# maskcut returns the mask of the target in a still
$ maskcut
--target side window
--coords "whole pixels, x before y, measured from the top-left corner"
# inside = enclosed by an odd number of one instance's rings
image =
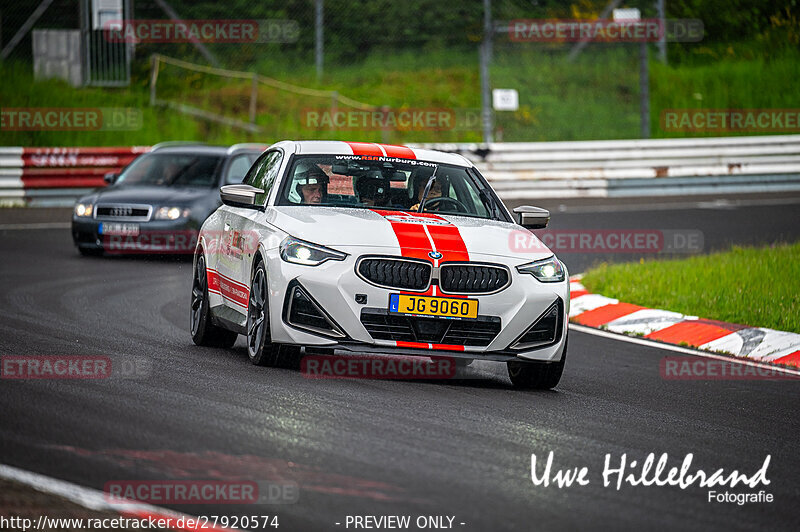
[[[233,158],[227,169],[224,181],[224,184],[241,184],[251,165],[251,160],[249,156],[244,153]]]
[[[260,205],[264,203],[277,177],[282,158],[281,152],[277,151],[273,151],[265,154],[258,160],[245,177],[244,183],[265,190],[264,194],[260,194],[256,196],[256,203]]]
[[[490,217],[488,211],[481,201],[479,197],[477,188],[473,187],[466,187],[469,195],[469,201],[462,202],[470,209],[473,214],[477,214],[482,217]]]

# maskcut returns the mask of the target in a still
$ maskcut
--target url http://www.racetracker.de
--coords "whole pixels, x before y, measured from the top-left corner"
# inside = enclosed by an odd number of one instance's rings
[[[91,518],[55,518],[44,515],[40,515],[37,519],[15,516],[0,516],[0,529],[17,530],[24,532],[31,530],[49,531],[54,530],[113,530],[152,529],[181,530],[221,530],[229,528],[256,529],[279,528],[279,521],[277,515],[221,516],[213,515],[205,516],[157,517],[151,516]]]

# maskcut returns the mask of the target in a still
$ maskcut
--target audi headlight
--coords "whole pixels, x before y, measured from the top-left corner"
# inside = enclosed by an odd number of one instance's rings
[[[91,204],[78,203],[75,207],[74,210],[75,215],[79,217],[88,217],[92,216],[93,212],[93,205]]]
[[[188,217],[190,213],[190,209],[183,208],[179,207],[160,207],[156,212],[155,219],[166,220],[176,220],[180,218],[184,218]]]
[[[286,237],[282,242],[280,248],[281,258],[285,261],[292,263],[311,266],[316,266],[328,260],[336,260],[340,261],[346,258],[347,254],[322,246],[290,237]]]
[[[541,282],[560,282],[565,280],[565,269],[557,258],[554,256],[547,259],[536,261],[516,267],[519,272],[532,275]]]

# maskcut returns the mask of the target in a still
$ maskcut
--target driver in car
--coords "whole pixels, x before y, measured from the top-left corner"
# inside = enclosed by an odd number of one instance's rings
[[[424,194],[424,190],[427,183],[427,179],[419,179],[416,183],[417,192],[416,197],[417,203],[408,209],[411,211],[416,211],[420,208],[420,203]],[[433,183],[429,191],[426,202],[428,202],[434,198],[442,197],[442,185],[441,178],[437,178]]]
[[[317,165],[313,165],[309,169],[298,176],[296,190],[302,199],[302,204],[321,204],[327,195],[327,186],[330,179],[325,172]]]

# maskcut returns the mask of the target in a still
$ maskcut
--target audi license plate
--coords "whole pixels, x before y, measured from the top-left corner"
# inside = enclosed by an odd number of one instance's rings
[[[478,315],[478,300],[409,295],[403,294],[390,294],[389,305],[389,311],[394,313],[416,315],[435,316],[457,318],[475,319]]]
[[[101,223],[98,229],[98,233],[102,235],[138,236],[140,232],[139,224],[129,223]]]

